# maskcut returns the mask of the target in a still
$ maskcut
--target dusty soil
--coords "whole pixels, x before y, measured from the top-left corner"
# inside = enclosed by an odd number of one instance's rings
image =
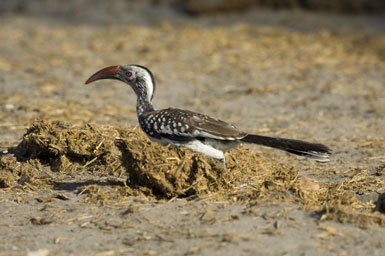
[[[383,255],[385,245],[385,18],[380,16],[342,16],[299,12],[251,10],[243,14],[189,17],[163,6],[151,6],[141,3],[132,4],[129,9],[123,1],[114,1],[106,13],[102,2],[88,8],[84,5],[64,6],[50,5],[51,12],[33,9],[27,13],[7,12],[0,17],[0,145],[2,152],[0,156],[0,255],[234,255]],[[149,141],[136,125],[135,96],[129,87],[115,81],[102,81],[85,87],[84,80],[105,65],[135,63],[147,66],[153,71],[158,81],[155,102],[158,108],[173,106],[205,113],[235,123],[243,130],[260,134],[294,138],[323,143],[334,149],[331,162],[322,164],[262,147],[240,147],[226,154],[227,168],[201,155],[185,149],[162,147]]]

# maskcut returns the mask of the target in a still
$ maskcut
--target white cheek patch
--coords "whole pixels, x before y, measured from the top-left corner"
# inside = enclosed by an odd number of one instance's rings
[[[144,80],[148,90],[147,93],[148,100],[151,101],[151,99],[153,94],[154,86],[152,80],[150,76],[147,72],[142,72],[142,76]]]
[[[145,84],[145,88],[142,88],[146,90],[146,91],[148,102],[149,100],[150,102],[154,92],[154,86],[152,78],[148,71],[141,67],[134,65],[130,65],[130,67],[132,71],[133,74],[131,75],[130,79],[138,79],[138,78],[142,79],[144,84]]]

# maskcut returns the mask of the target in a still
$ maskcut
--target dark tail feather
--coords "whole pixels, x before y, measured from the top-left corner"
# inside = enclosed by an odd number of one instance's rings
[[[303,156],[308,157],[317,161],[322,162],[328,162],[331,151],[328,147],[322,144],[310,143],[305,141],[289,139],[281,138],[277,138],[250,134],[240,140],[247,143],[252,143],[266,146],[286,151],[290,153]]]

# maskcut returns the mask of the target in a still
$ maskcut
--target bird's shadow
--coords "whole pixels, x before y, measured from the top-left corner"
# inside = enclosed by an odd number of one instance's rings
[[[79,188],[91,185],[106,186],[125,186],[124,182],[123,181],[109,180],[105,181],[95,180],[85,180],[85,181],[65,182],[59,182],[55,181],[53,184],[53,189],[58,190],[73,191],[77,191],[80,189]]]

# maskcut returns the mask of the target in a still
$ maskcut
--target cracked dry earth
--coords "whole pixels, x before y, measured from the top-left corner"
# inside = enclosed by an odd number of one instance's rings
[[[334,17],[326,20],[323,15],[277,12],[275,22],[266,18],[266,24],[245,20],[206,17],[141,25],[126,23],[104,25],[78,22],[68,23],[54,19],[13,15],[0,17],[0,144],[2,151],[0,158],[0,231],[0,255],[222,255],[383,255],[385,248],[385,32],[384,20],[374,20],[369,17]],[[239,148],[227,153],[228,169],[224,169],[209,159],[187,150],[161,147],[148,141],[136,126],[135,96],[129,87],[114,81],[103,81],[86,87],[83,81],[103,66],[136,62],[152,69],[158,82],[154,103],[159,108],[173,106],[205,113],[235,123],[244,130],[265,135],[295,138],[323,143],[334,149],[331,162],[320,164],[263,147]],[[333,22],[341,24],[341,29],[331,29]]]

